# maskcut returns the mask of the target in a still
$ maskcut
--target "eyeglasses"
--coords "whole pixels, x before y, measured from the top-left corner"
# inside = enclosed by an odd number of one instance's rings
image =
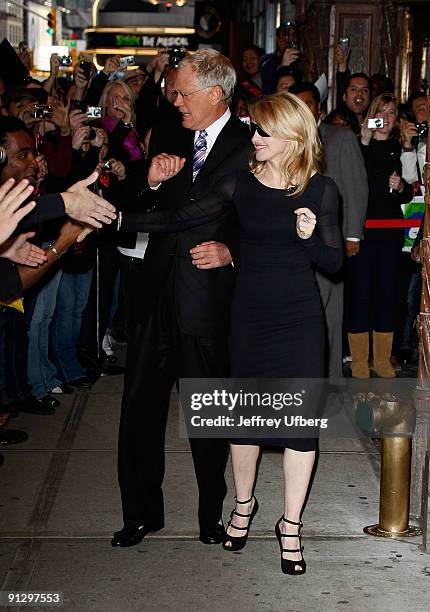
[[[176,98],[179,94],[182,98],[186,98],[196,93],[200,92],[214,86],[206,86],[206,87],[187,93],[182,92],[178,90],[172,90],[172,96],[173,94]]]
[[[250,125],[251,131],[251,137],[253,137],[256,132],[259,136],[264,137],[271,137],[271,135],[266,132],[257,124],[253,122],[252,121]]]

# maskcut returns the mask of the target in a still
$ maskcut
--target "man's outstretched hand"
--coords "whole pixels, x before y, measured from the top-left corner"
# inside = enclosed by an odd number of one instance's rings
[[[98,172],[93,172],[89,177],[74,184],[65,192],[61,194],[63,198],[65,205],[66,214],[73,219],[96,228],[101,228],[103,224],[110,224],[116,217],[115,207],[106,200],[89,190],[88,186],[94,183],[99,177]]]

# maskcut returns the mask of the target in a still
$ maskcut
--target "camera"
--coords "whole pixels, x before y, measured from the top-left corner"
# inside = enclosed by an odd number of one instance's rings
[[[73,61],[71,56],[62,56],[58,59],[60,59],[60,65],[63,66],[71,66]]]
[[[168,51],[169,57],[169,67],[172,67],[177,68],[180,62],[185,56],[186,54],[184,50],[178,47],[173,47]]]
[[[428,123],[426,122],[422,122],[418,124],[415,124],[415,126],[417,130],[417,136],[422,138],[427,137],[428,133]]]
[[[85,102],[80,100],[74,100],[74,99],[70,101],[70,105],[69,110],[71,111],[75,110],[79,110],[82,112],[86,112],[87,106]]]
[[[349,38],[347,37],[340,37],[339,40],[339,44],[342,48],[342,52],[347,53],[349,48]]]
[[[294,41],[292,41],[288,44],[288,48],[297,49],[299,49],[299,45],[298,42],[293,40]]]
[[[134,66],[135,64],[135,60],[134,56],[126,56],[120,58],[120,62],[119,64],[121,69],[127,68],[129,66]]]
[[[110,161],[107,161],[102,164],[101,169],[104,171],[111,171],[112,169],[112,165]]]
[[[370,129],[380,129],[384,127],[384,119],[380,117],[376,117],[378,118],[369,118],[368,121],[368,126],[366,126]]]
[[[102,111],[101,107],[89,106],[86,113],[88,119],[94,119],[101,118],[102,112]]]
[[[51,119],[53,115],[53,111],[52,106],[39,104],[35,104],[34,107],[34,118],[37,119]]]
[[[90,61],[86,60],[81,60],[79,63],[79,67],[81,68],[84,73],[84,77],[88,80],[90,76],[92,68],[92,64]]]

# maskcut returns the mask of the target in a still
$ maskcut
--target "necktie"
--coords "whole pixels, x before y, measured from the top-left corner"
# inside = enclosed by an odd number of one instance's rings
[[[207,149],[207,141],[206,143],[207,131],[203,130],[199,132],[199,135],[194,145],[193,168],[193,182],[204,163]]]

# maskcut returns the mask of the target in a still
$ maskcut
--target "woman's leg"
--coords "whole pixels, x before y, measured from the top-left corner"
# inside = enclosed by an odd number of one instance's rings
[[[283,463],[285,490],[284,495],[284,517],[289,520],[299,524],[303,506],[306,497],[315,459],[315,451],[308,451],[304,452],[286,448],[284,454],[284,459]],[[286,534],[298,534],[298,527],[281,520],[279,526],[281,533]],[[297,549],[300,548],[299,537],[283,538],[283,548]],[[296,553],[283,553],[283,558],[300,561],[302,557],[300,552]],[[295,569],[301,569],[297,565]]]
[[[256,466],[260,451],[260,447],[256,445],[247,445],[231,444],[230,447],[233,475],[236,495],[236,499],[240,501],[245,501],[251,499],[250,503],[236,505],[236,510],[242,514],[250,514],[252,510],[254,502],[252,498],[254,485],[256,474]],[[233,515],[234,524],[240,527],[247,527],[250,518]],[[235,529],[230,526],[227,531],[228,535],[235,537],[240,537],[244,535],[244,531]],[[231,542],[227,542],[225,546],[230,546]]]

